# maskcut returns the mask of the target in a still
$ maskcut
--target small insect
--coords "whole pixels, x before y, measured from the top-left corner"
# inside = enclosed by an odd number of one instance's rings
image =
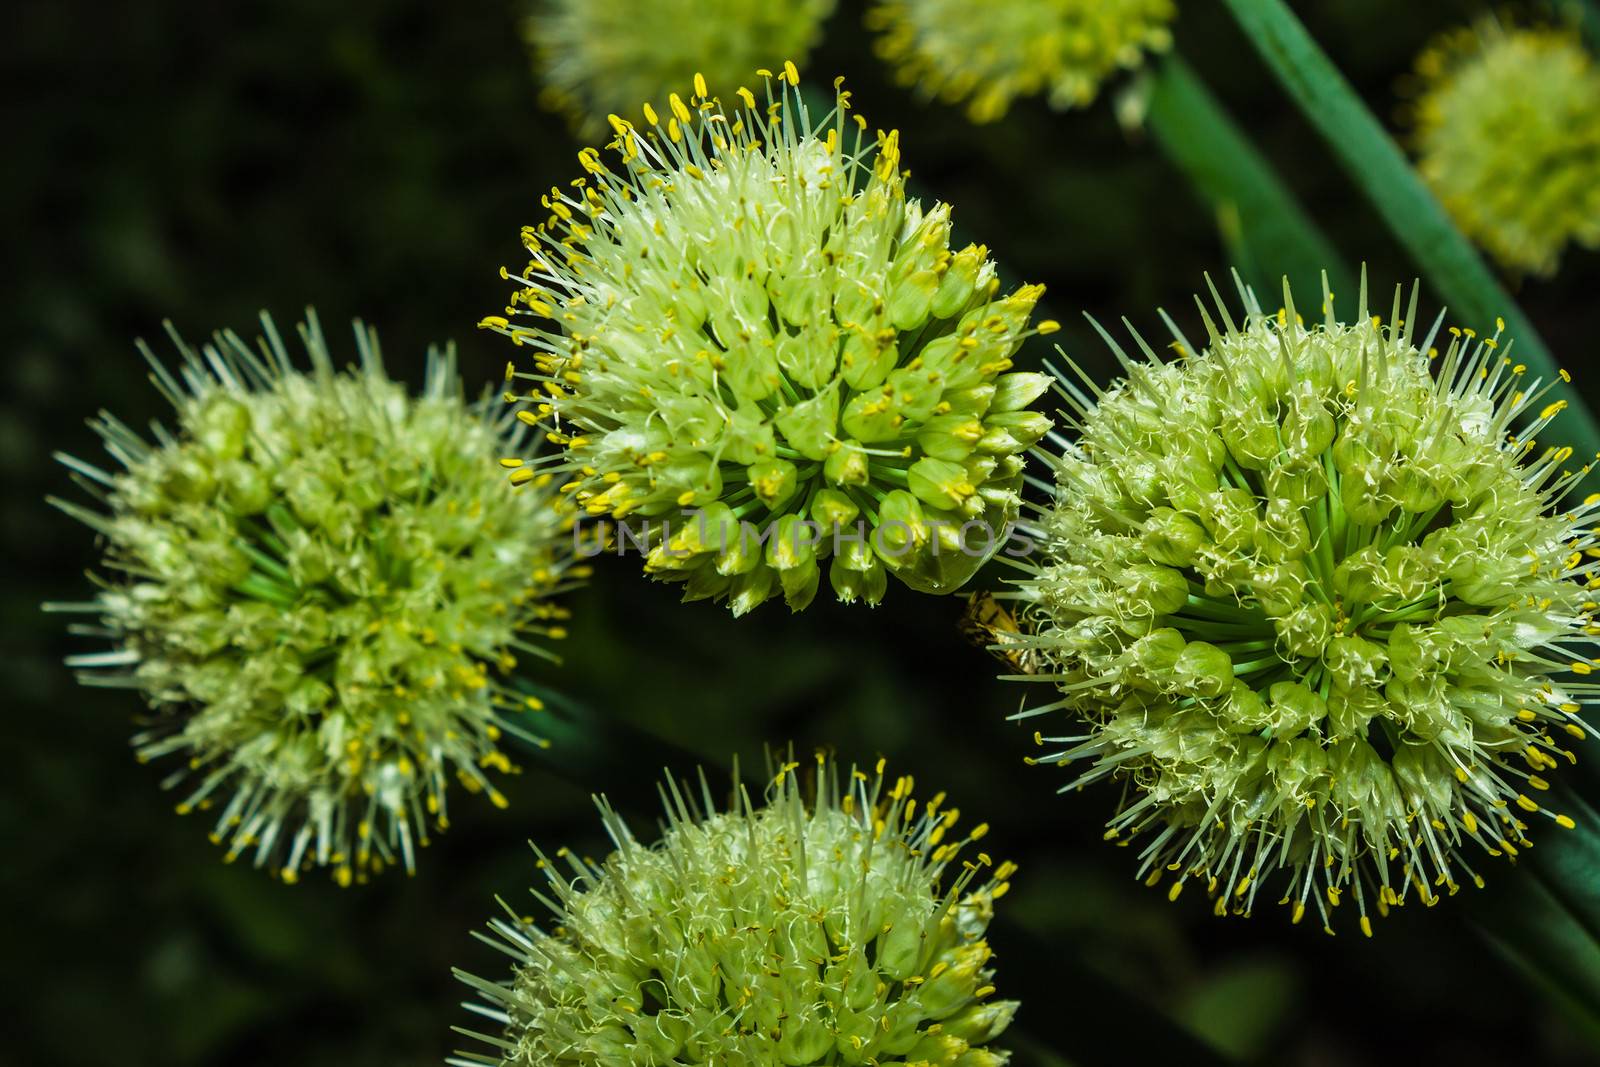
[[[958,625],[964,637],[973,644],[986,649],[1021,675],[1038,673],[1039,667],[1036,651],[1023,645],[1023,635],[1013,615],[989,591],[974,592],[968,597],[966,608]]]

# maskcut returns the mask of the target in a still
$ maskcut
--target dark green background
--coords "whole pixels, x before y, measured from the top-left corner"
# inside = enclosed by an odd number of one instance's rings
[[[524,841],[602,848],[587,790],[647,801],[654,767],[674,756],[627,733],[586,736],[617,767],[609,780],[570,781],[533,769],[511,783],[509,813],[465,801],[413,878],[343,892],[318,877],[289,889],[244,866],[223,866],[200,821],[180,819],[127,749],[131,708],[125,695],[78,689],[58,662],[73,647],[37,603],[81,596],[93,538],[40,501],[69,487],[50,450],[95,453],[82,419],[104,405],[134,424],[163,413],[130,344],[169,317],[192,337],[224,325],[247,330],[261,306],[288,320],[314,302],[330,328],[357,314],[380,326],[392,371],[415,377],[426,341],[456,337],[473,380],[495,376],[508,349],[472,325],[505,301],[497,266],[520,263],[519,226],[539,219],[538,194],[576,174],[575,141],[537,105],[510,4],[299,0],[268,5],[151,0],[124,6],[34,0],[7,8],[3,75],[4,397],[0,412],[4,552],[0,947],[1,1064],[432,1065],[455,1045],[448,1026],[467,1021],[451,965],[499,975],[501,959],[468,937],[502,894],[519,901],[534,872]],[[607,715],[671,739],[716,770],[735,752],[758,764],[763,741],[836,745],[844,758],[882,755],[993,825],[992,851],[1023,866],[995,937],[1002,994],[1024,999],[1020,1025],[1078,1063],[1197,1061],[1188,1040],[1261,1064],[1585,1062],[1593,1058],[1576,1028],[1525,987],[1472,934],[1462,899],[1402,911],[1370,942],[1289,925],[1286,910],[1264,906],[1251,921],[1215,920],[1199,891],[1173,905],[1131,880],[1133,856],[1099,841],[1112,790],[1059,798],[1060,771],[1022,767],[1029,732],[1003,720],[1021,698],[955,630],[961,604],[894,589],[875,612],[823,602],[796,618],[774,601],[743,621],[641,579],[634,561],[611,561],[579,596],[566,668],[546,680]],[[1082,309],[1158,331],[1158,304],[1183,315],[1203,270],[1225,268],[1212,215],[1151,145],[1118,130],[1109,101],[1067,116],[1030,101],[983,130],[896,89],[870,56],[856,3],[844,3],[807,70],[819,83],[844,72],[873,123],[902,128],[904,159],[924,193],[952,201],[963,237],[988,243],[1013,278],[1045,282],[1069,352],[1102,371],[1106,362],[1077,317]],[[1415,273],[1214,4],[1184,3],[1178,43],[1354,261],[1367,260],[1380,287]],[[1394,85],[1430,33],[1472,15],[1472,5],[1359,0],[1305,12],[1313,30],[1382,116],[1395,111]],[[1592,326],[1600,256],[1571,254],[1558,280],[1521,287],[1518,297],[1594,398]],[[1479,907],[1514,907],[1518,872],[1498,866]]]

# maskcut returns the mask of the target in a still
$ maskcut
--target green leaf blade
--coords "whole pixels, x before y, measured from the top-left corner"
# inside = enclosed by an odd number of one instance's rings
[[[1354,276],[1336,248],[1195,72],[1179,55],[1171,54],[1157,65],[1146,83],[1145,125],[1168,156],[1217,214],[1232,262],[1265,302],[1276,299],[1284,275],[1288,277],[1295,292],[1319,294],[1324,269],[1335,292],[1354,291]]]

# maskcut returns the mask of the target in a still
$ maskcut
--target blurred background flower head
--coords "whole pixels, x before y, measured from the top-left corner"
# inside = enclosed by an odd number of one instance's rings
[[[1549,26],[1523,26],[1486,19],[1441,35],[1416,59],[1419,90],[1409,112],[1419,170],[1460,227],[1511,273],[1553,275],[1566,246],[1600,247],[1600,68],[1575,29]]]
[[[712,93],[727,99],[760,68],[773,68],[788,60],[803,66],[836,0],[796,0],[774,3],[757,0],[534,0],[521,26],[532,55],[546,105],[563,112],[588,136],[604,130],[607,115],[615,114],[639,123],[641,103],[648,102],[664,110],[669,91],[686,92],[695,74],[704,76]]]
[[[1165,51],[1171,45],[1170,23],[1178,13],[1173,0],[996,0],[978,9],[960,0],[878,0],[868,13],[868,26],[877,32],[877,53],[895,66],[900,82],[947,103],[964,103],[972,121],[982,123],[1001,119],[1016,98],[1043,94],[1054,109],[1086,106],[1115,72],[1140,67],[1148,53]]]

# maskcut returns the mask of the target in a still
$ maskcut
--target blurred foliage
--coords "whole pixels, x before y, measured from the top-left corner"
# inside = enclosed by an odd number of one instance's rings
[[[1099,840],[1111,795],[1054,796],[1055,777],[1021,767],[1030,732],[1004,720],[1021,695],[956,634],[960,601],[894,596],[876,611],[820,603],[799,619],[770,604],[743,621],[639,578],[634,562],[601,561],[596,582],[579,596],[564,669],[537,679],[626,724],[610,737],[619,774],[579,785],[533,765],[510,785],[510,812],[464,803],[411,880],[395,875],[359,892],[314,879],[289,889],[244,866],[223,866],[200,821],[175,817],[155,770],[132,761],[127,696],[76,688],[58,661],[73,645],[36,605],[80,593],[92,538],[41,502],[67,482],[49,451],[94,452],[82,418],[105,405],[137,424],[162,410],[130,345],[169,316],[189,335],[316,303],[328,326],[359,313],[380,328],[393,373],[419,376],[425,342],[455,336],[469,377],[492,381],[508,352],[472,325],[503,302],[497,265],[519,261],[518,226],[537,219],[540,192],[575,175],[574,144],[560,119],[538,109],[511,2],[447,6],[411,0],[198,5],[159,0],[120,9],[71,0],[14,3],[3,56],[8,163],[0,172],[5,229],[8,386],[0,403],[1,528],[9,571],[0,608],[7,790],[0,799],[6,1002],[13,1006],[1,1062],[24,1064],[412,1065],[438,1063],[465,1017],[451,965],[492,972],[497,958],[467,934],[489,916],[495,893],[520,902],[535,873],[523,839],[602,850],[587,787],[609,791],[649,826],[654,768],[684,750],[718,772],[734,753],[758,768],[764,741],[835,745],[845,758],[879,755],[994,825],[992,851],[1023,867],[994,934],[1002,993],[1025,1000],[1018,1026],[1077,1065],[1180,1058],[1184,1033],[1241,1062],[1321,1066],[1401,1061],[1586,1063],[1593,1048],[1470,931],[1462,900],[1397,912],[1371,941],[1329,938],[1268,908],[1251,921],[1214,919],[1201,893],[1172,904],[1131,880],[1132,856]],[[954,202],[961,238],[987,242],[1014,279],[1046,282],[1065,348],[1101,375],[1110,363],[1076,312],[1157,331],[1157,305],[1185,321],[1202,272],[1228,266],[1215,215],[1150,141],[1122,133],[1109,102],[1066,116],[1025,100],[1002,122],[981,129],[892,87],[860,29],[860,5],[843,3],[809,69],[820,79],[844,72],[873,123],[897,127],[919,190]],[[1185,4],[1176,44],[1350,263],[1365,261],[1384,288],[1414,270],[1220,9]],[[1302,9],[1312,31],[1380,117],[1393,113],[1393,85],[1431,34],[1478,11],[1460,0],[1415,6],[1352,0]],[[1523,286],[1516,296],[1556,353],[1582,368],[1600,256],[1573,254],[1556,280]],[[1508,887],[1527,873],[1499,865],[1487,873]]]

